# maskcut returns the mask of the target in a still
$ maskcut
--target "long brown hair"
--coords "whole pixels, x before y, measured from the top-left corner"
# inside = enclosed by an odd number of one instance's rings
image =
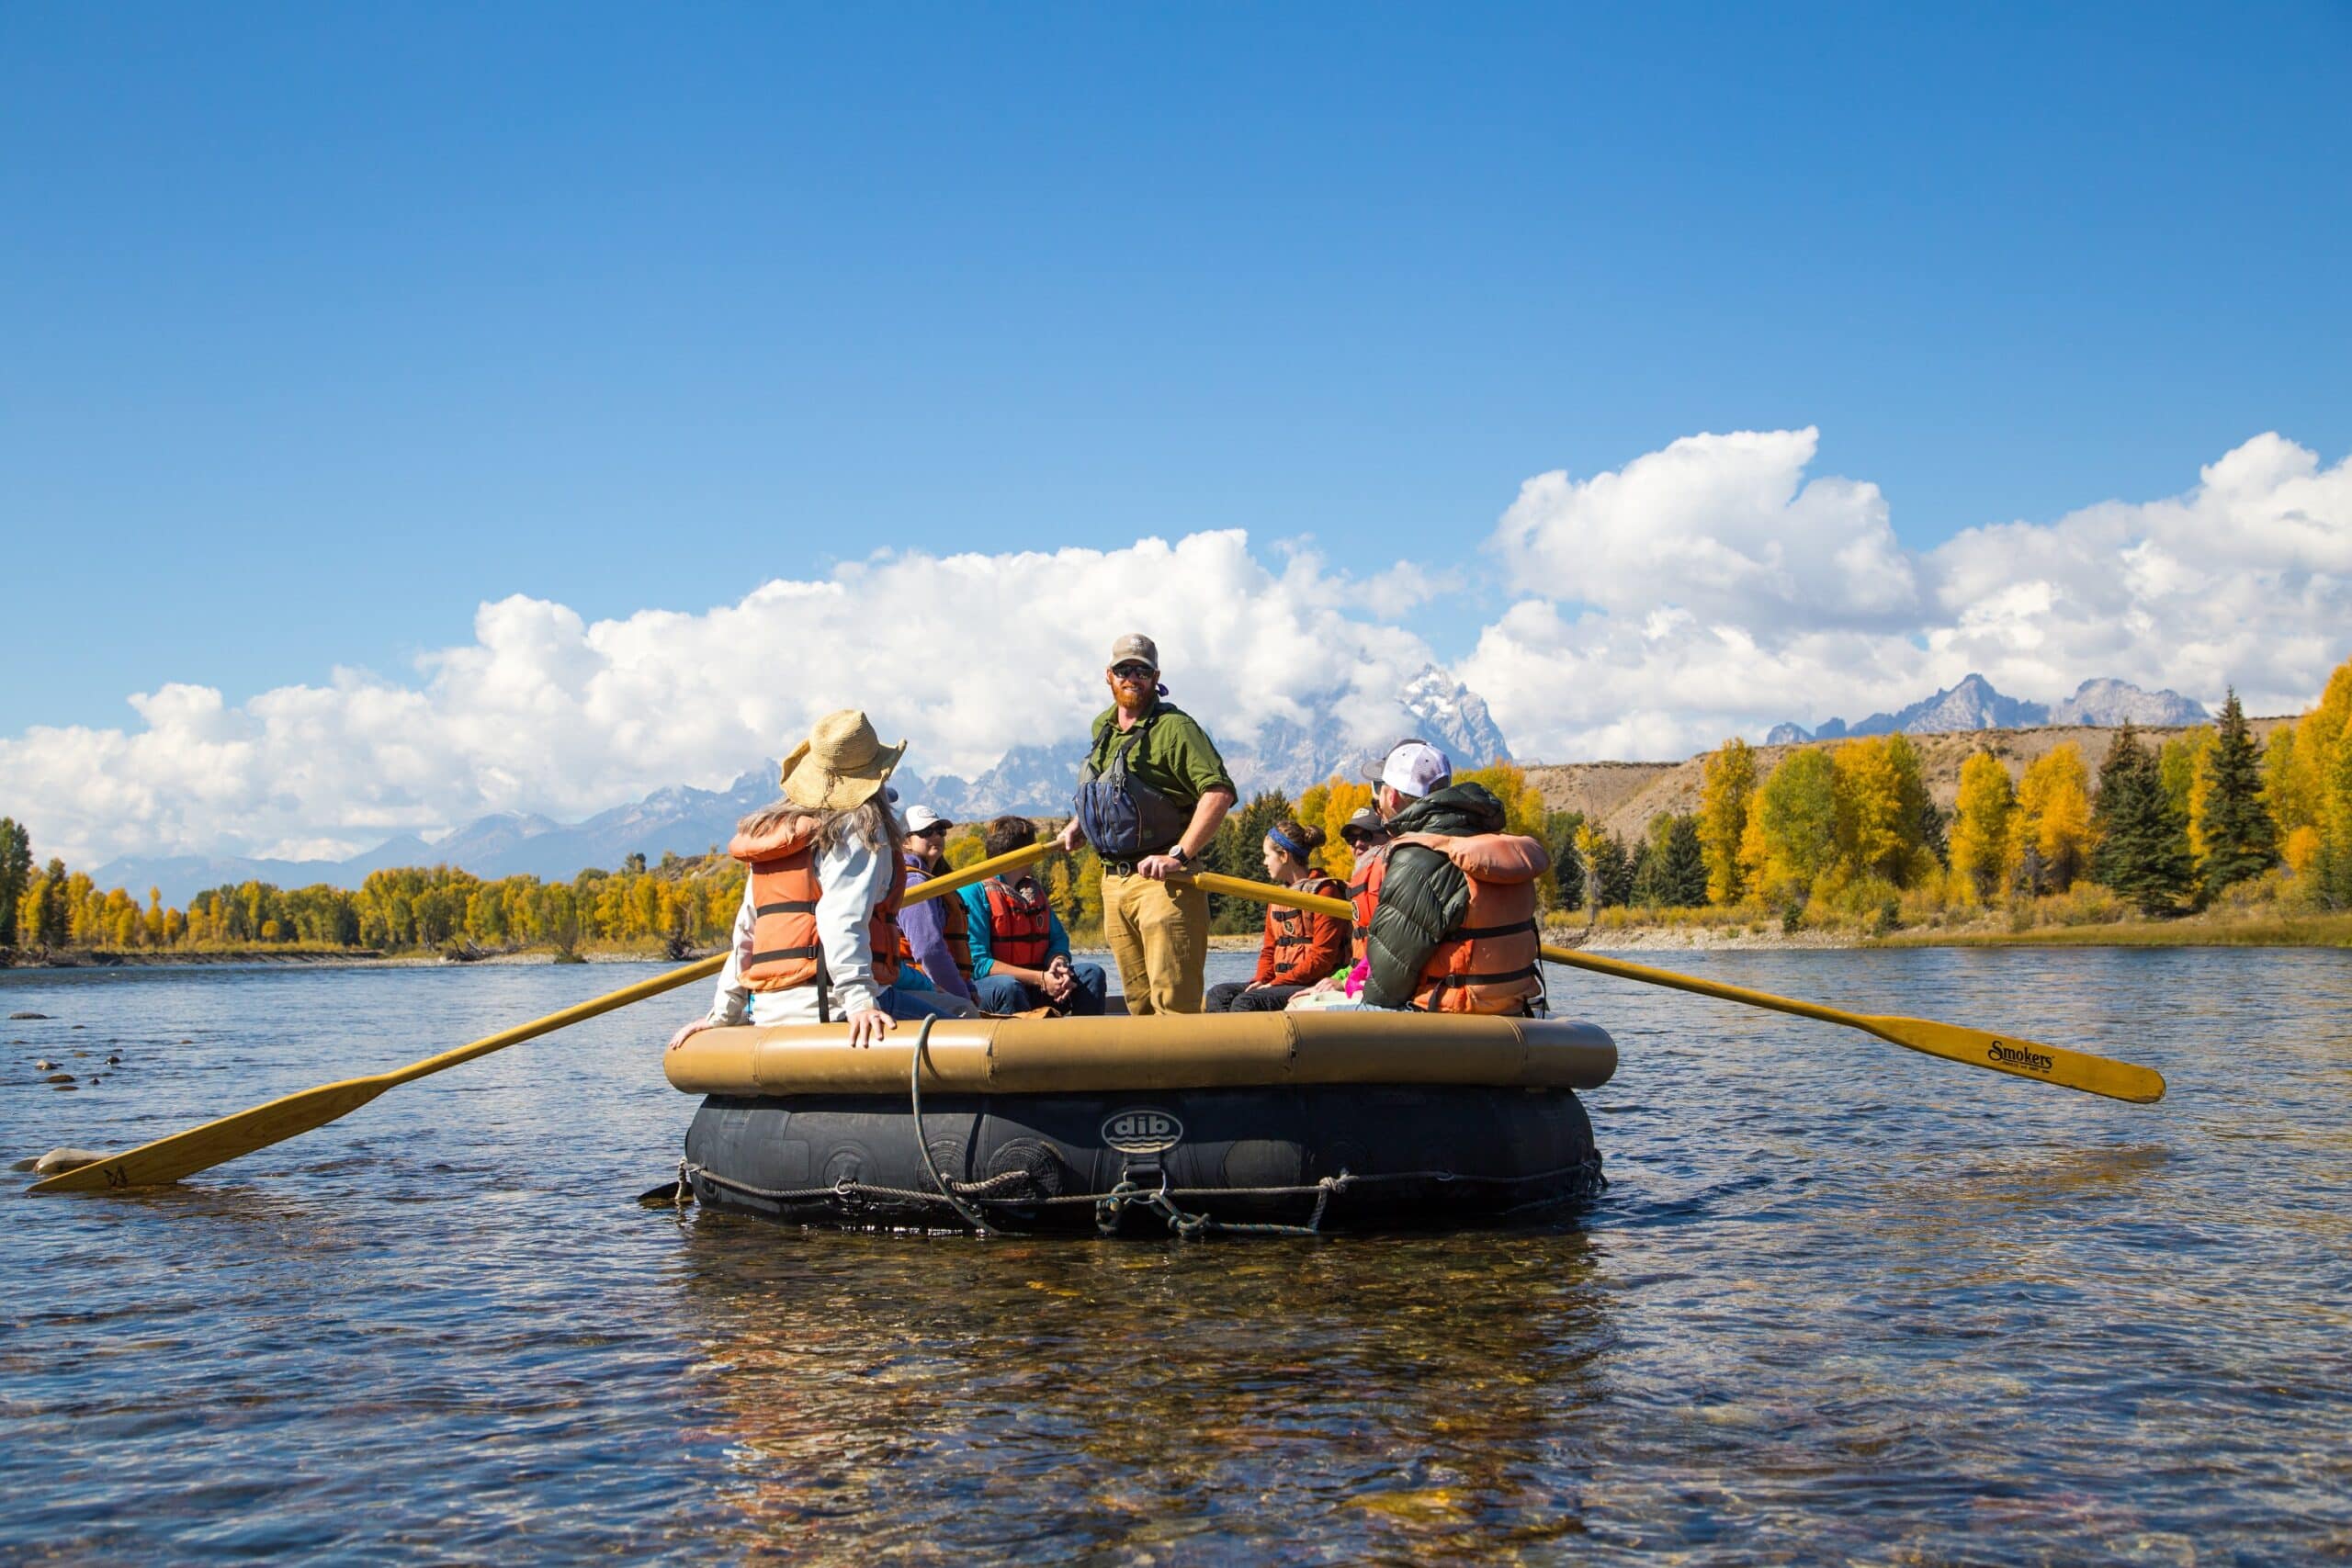
[[[814,842],[819,851],[830,851],[853,839],[895,864],[900,857],[903,840],[898,820],[884,794],[879,792],[858,806],[830,812],[811,812],[786,799],[779,799],[741,819],[737,831],[749,839],[759,839],[792,818],[815,818]]]

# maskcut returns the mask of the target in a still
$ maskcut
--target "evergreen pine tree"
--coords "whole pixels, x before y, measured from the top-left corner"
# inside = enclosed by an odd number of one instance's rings
[[[1677,816],[1668,837],[1664,865],[1659,876],[1664,903],[1677,908],[1692,908],[1707,903],[1709,869],[1696,816]]]
[[[1553,813],[1547,822],[1548,847],[1552,857],[1552,873],[1559,908],[1571,910],[1581,908],[1585,900],[1585,882],[1583,863],[1577,848],[1577,832],[1585,823],[1583,813]]]
[[[1633,896],[1634,863],[1623,840],[1612,833],[1602,833],[1597,851],[1593,875],[1600,885],[1600,904],[1610,907],[1623,906],[1631,901]]]
[[[2172,912],[2192,884],[2193,870],[2186,849],[2184,823],[2165,791],[2156,759],[2142,745],[2132,725],[2120,727],[2101,765],[2099,795],[2095,820],[2101,833],[2093,868],[2100,883],[2131,901],[2150,916]]]
[[[1645,840],[1637,842],[1633,853],[1632,867],[1627,902],[1646,908],[1655,908],[1666,902],[1657,883],[1657,873],[1662,865],[1662,858],[1655,853],[1649,841]]]
[[[2221,717],[2218,736],[2209,757],[2204,829],[2205,854],[2198,869],[2204,891],[2209,896],[2238,881],[2260,874],[2278,862],[2277,831],[2263,796],[2261,761],[2233,688],[2230,689]]]
[[[0,818],[0,950],[14,948],[17,942],[17,908],[29,886],[33,863],[27,829],[11,818]]]

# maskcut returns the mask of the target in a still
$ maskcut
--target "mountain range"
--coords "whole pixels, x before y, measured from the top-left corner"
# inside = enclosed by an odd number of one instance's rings
[[[1769,731],[1765,744],[1784,744],[1895,733],[1922,734],[2042,726],[2118,727],[2127,722],[2143,726],[2175,726],[2199,723],[2210,716],[2202,705],[2168,689],[2151,693],[2123,681],[2102,678],[2083,682],[2073,696],[2053,705],[2009,697],[1998,692],[1982,674],[1971,673],[1956,685],[1894,713],[1875,713],[1850,726],[1835,716],[1810,729],[1789,721]]]
[[[727,842],[738,819],[775,797],[777,763],[768,760],[742,773],[723,792],[673,785],[570,825],[537,814],[500,813],[479,818],[437,840],[402,833],[347,860],[278,860],[196,855],[125,857],[93,873],[101,886],[158,887],[168,904],[182,905],[203,889],[255,879],[288,887],[321,883],[354,888],[378,868],[447,863],[487,878],[523,874],[566,880],[585,867],[617,868],[629,854],[703,853]],[[2208,716],[2201,705],[2170,691],[2149,693],[2119,680],[2086,680],[2071,698],[2053,706],[2007,697],[1976,673],[1894,714],[1876,713],[1850,727],[1836,717],[1810,729],[1787,722],[1769,732],[1768,745],[1898,732],[1920,734],[2052,725],[2189,725]],[[1045,816],[1064,814],[1089,746],[1083,736],[1014,747],[976,779],[902,777],[902,805],[923,804],[961,821],[1009,813]],[[1336,688],[1307,704],[1304,718],[1269,721],[1253,740],[1227,743],[1222,752],[1244,796],[1267,788],[1295,794],[1337,773],[1353,774],[1379,753],[1348,741],[1344,689]],[[1513,754],[1482,698],[1433,664],[1419,671],[1396,695],[1384,734],[1417,736],[1441,748],[1458,766],[1478,766]]]
[[[203,889],[254,879],[289,887],[321,883],[354,888],[374,869],[449,863],[488,879],[517,874],[568,880],[583,867],[616,867],[633,852],[657,861],[666,852],[697,855],[727,842],[739,818],[775,797],[777,763],[771,760],[741,774],[723,792],[674,785],[570,825],[537,814],[498,813],[477,818],[437,840],[403,833],[347,860],[273,860],[196,855],[125,857],[100,867],[93,874],[103,886],[160,889],[166,903],[180,905]],[[978,777],[900,778],[901,805],[923,804],[958,820],[981,820],[1000,814],[1064,815],[1090,747],[1083,736],[1013,748]],[[1350,745],[1341,715],[1345,689],[1336,688],[1309,703],[1304,720],[1272,720],[1252,741],[1227,743],[1221,751],[1245,798],[1259,790],[1276,789],[1294,795],[1340,772],[1355,773],[1380,751]],[[1384,717],[1392,736],[1416,735],[1442,749],[1458,766],[1474,767],[1512,754],[1482,698],[1436,666],[1426,666],[1406,683]]]

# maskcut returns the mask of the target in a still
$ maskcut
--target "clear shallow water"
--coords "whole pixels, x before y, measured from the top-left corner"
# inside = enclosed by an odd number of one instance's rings
[[[2343,953],[1929,952],[1694,955],[1686,968],[1840,1005],[1973,1021],[2156,1065],[2172,1083],[2163,1106],[2132,1108],[1919,1058],[1851,1032],[1555,971],[1555,1002],[1610,1026],[1624,1056],[1617,1080],[1589,1097],[1613,1189],[1577,1222],[1505,1235],[1161,1244],[855,1236],[638,1209],[632,1198],[672,1170],[692,1105],[660,1078],[659,1041],[695,1002],[660,1000],[395,1091],[345,1122],[155,1195],[13,1202],[0,1255],[0,1559],[197,1559],[279,1549],[360,1559],[998,1557],[1172,1562],[1466,1558],[1914,1562],[2302,1562],[2352,1558],[2352,964]],[[0,974],[0,1009],[55,1015],[1,1026],[0,1133],[9,1158],[64,1143],[119,1148],[307,1084],[389,1066],[633,980],[641,970],[606,967]],[[40,1082],[36,1056],[102,1080],[67,1094]]]

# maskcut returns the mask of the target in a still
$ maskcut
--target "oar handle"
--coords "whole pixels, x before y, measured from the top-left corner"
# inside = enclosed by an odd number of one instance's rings
[[[1205,892],[1266,903],[1282,905],[1352,921],[1353,907],[1346,900],[1211,872],[1188,873],[1187,880]]]

